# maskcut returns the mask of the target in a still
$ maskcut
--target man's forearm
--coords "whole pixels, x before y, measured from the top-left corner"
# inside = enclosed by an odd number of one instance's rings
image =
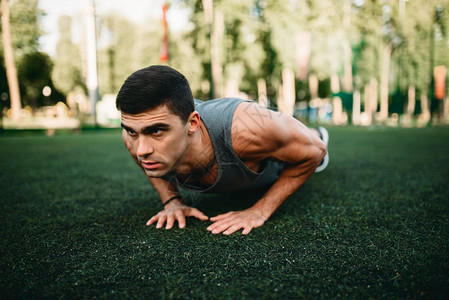
[[[155,189],[156,191],[159,195],[161,199],[162,203],[164,203],[168,200],[177,195],[179,195],[179,192],[176,186],[165,180],[160,178],[149,178],[148,176],[148,179]]]
[[[270,188],[261,199],[254,204],[252,208],[259,210],[266,219],[268,219],[286,200],[290,196],[301,187],[314,172],[316,166],[312,165],[290,166],[285,168],[278,179]]]

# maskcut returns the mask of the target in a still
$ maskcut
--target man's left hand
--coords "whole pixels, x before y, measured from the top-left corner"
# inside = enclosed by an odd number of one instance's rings
[[[252,208],[241,211],[233,211],[210,218],[213,223],[206,229],[214,234],[218,234],[222,232],[226,235],[229,235],[243,228],[242,234],[249,234],[252,229],[259,227],[263,225],[267,219],[263,216],[261,212]]]

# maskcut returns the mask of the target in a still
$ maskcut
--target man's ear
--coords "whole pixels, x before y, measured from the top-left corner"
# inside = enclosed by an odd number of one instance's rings
[[[201,122],[199,113],[196,111],[195,111],[190,114],[190,115],[187,122],[188,128],[188,133],[191,134],[195,133],[200,127]]]

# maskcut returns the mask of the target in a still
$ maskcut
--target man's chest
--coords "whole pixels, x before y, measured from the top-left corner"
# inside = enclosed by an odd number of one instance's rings
[[[186,185],[190,185],[204,189],[213,185],[217,182],[219,173],[217,161],[210,167],[210,169],[205,171],[203,174],[199,173],[190,174],[189,176],[181,176],[177,178],[182,184]],[[260,168],[261,163],[257,161],[242,161],[247,168],[254,172],[258,172]],[[235,178],[236,182],[240,178]]]

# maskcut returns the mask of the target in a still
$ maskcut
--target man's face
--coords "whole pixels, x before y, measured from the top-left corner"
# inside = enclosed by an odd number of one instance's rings
[[[128,142],[148,177],[161,177],[174,170],[180,161],[187,148],[188,132],[189,121],[185,125],[179,116],[175,115],[164,105],[136,114],[121,113],[122,126],[125,130],[124,137]]]

